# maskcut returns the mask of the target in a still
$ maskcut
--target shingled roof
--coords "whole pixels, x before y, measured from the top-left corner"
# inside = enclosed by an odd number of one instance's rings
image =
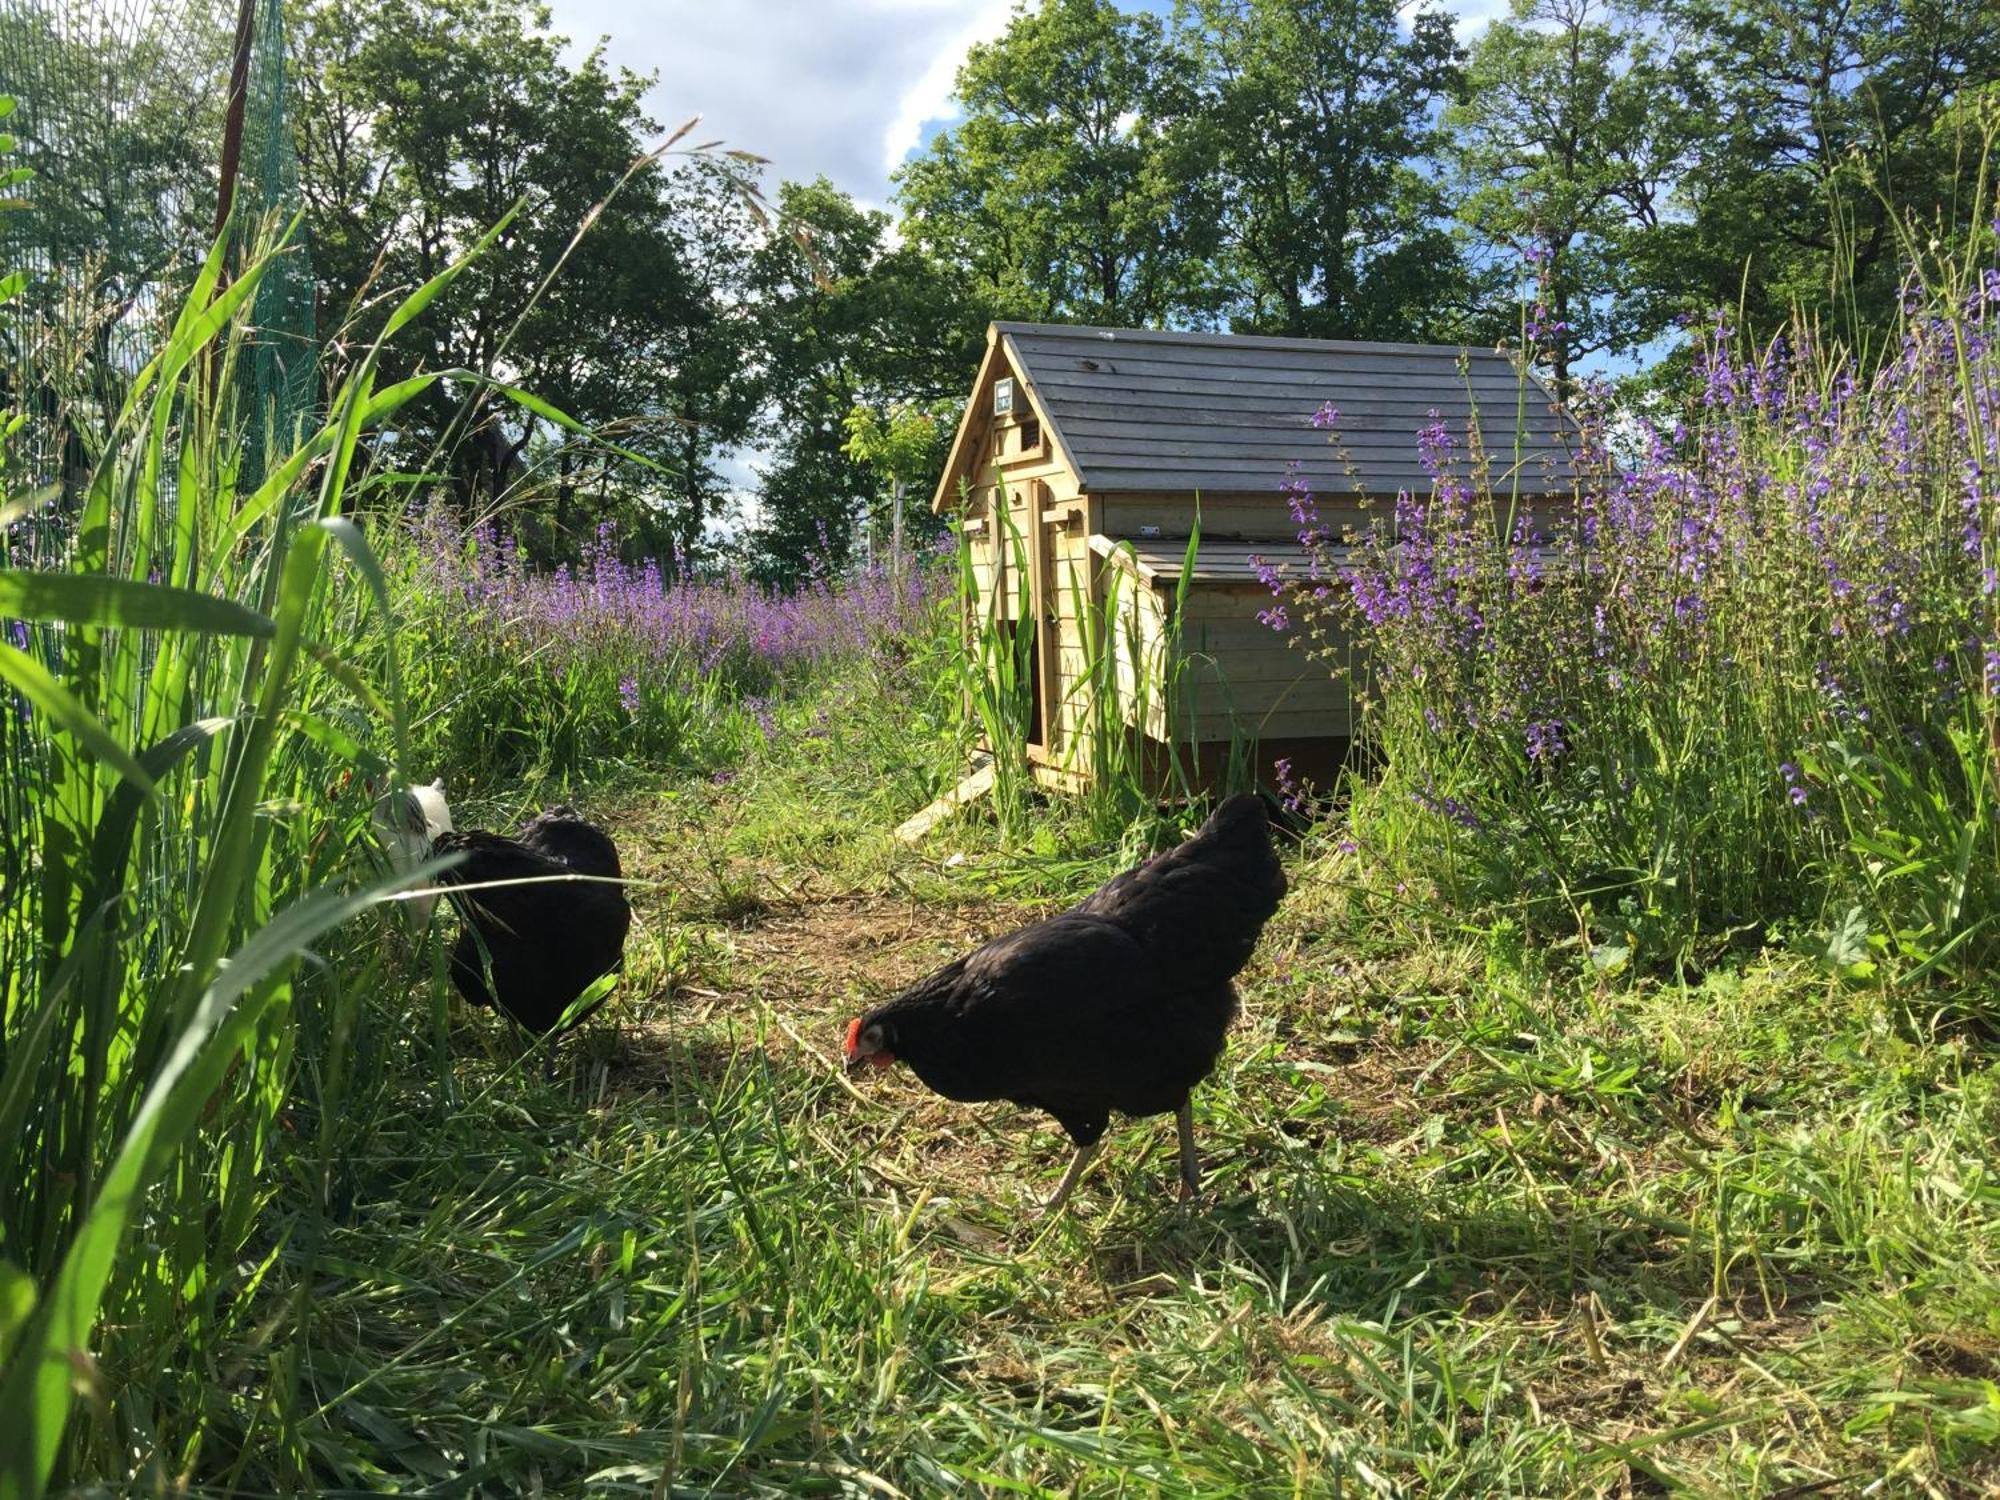
[[[1527,492],[1569,487],[1571,470],[1566,435],[1575,430],[1537,377],[1523,379],[1510,357],[1490,349],[998,322],[990,341],[1013,369],[1085,492],[1268,493],[1282,483],[1292,462],[1320,493],[1353,489],[1356,475],[1369,495],[1391,495],[1404,488],[1427,489],[1431,480],[1419,461],[1417,433],[1440,418],[1462,446],[1475,407],[1499,485],[1515,462],[1515,430],[1521,430],[1519,486]],[[974,424],[969,410],[944,479],[953,486]],[[1313,414],[1329,402],[1340,415],[1333,435],[1314,429]]]

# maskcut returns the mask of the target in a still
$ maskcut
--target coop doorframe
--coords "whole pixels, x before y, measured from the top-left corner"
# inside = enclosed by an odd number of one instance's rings
[[[1040,742],[1031,742],[1030,748],[1046,757],[1055,757],[1062,748],[1063,737],[1060,715],[1060,616],[1053,597],[1053,567],[1049,521],[1053,494],[1047,482],[1032,479],[1024,487],[1024,527],[1028,537],[1029,603],[1032,614],[1033,691],[1041,731]]]

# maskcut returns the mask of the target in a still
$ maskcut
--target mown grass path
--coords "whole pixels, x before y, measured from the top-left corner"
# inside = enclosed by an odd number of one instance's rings
[[[313,1320],[314,1462],[363,1488],[453,1475],[453,1493],[1185,1495],[1779,1493],[1988,1494],[2000,1370],[2000,1193],[1989,1172],[2000,1098],[1972,1051],[1899,1033],[1880,1002],[1779,957],[1688,985],[1586,981],[1576,955],[1511,931],[1459,931],[1369,883],[1361,856],[1312,855],[1242,986],[1246,1009],[1217,1078],[1196,1096],[1209,1187],[1191,1210],[1175,1205],[1169,1122],[1122,1123],[1066,1216],[1046,1226],[1027,1217],[1068,1156],[1051,1121],[1019,1110],[946,1104],[900,1070],[848,1085],[835,1066],[842,1020],[970,944],[1087,889],[1108,867],[1003,859],[962,830],[909,853],[844,808],[773,807],[764,792],[607,793],[642,915],[621,1000],[568,1048],[554,1081],[516,1064],[487,1017],[466,1018],[467,1098],[446,1116],[412,1105],[409,1136],[361,1165]]]

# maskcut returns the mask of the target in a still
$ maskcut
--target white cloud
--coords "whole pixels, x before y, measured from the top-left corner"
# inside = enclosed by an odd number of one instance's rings
[[[889,195],[888,171],[921,142],[926,124],[951,117],[951,83],[967,45],[1003,29],[1010,9],[1004,0],[622,0],[552,0],[553,26],[583,49],[605,34],[609,61],[658,78],[646,104],[665,131],[697,113],[704,117],[695,139],[718,138],[771,159],[771,179],[809,180],[822,174],[866,204],[885,205]]]
[[[1460,42],[1468,46],[1475,42],[1491,22],[1508,18],[1510,11],[1509,0],[1461,0],[1451,7],[1455,16],[1455,32]]]
[[[609,63],[657,77],[646,107],[665,133],[698,113],[703,121],[683,145],[714,139],[770,158],[767,184],[825,176],[865,205],[887,207],[892,169],[922,144],[927,126],[956,118],[952,91],[958,66],[970,44],[1001,34],[1011,13],[1010,0],[552,0],[552,25],[580,54],[604,35]],[[769,456],[748,448],[726,458],[722,471],[742,510],[723,527],[755,523],[756,465]]]
[[[950,121],[958,116],[953,91],[958,69],[971,45],[997,37],[1006,27],[1012,10],[1008,0],[986,0],[971,7],[971,14],[960,30],[935,52],[922,74],[902,93],[896,115],[882,138],[884,173],[891,172],[923,144],[925,127],[933,122]]]

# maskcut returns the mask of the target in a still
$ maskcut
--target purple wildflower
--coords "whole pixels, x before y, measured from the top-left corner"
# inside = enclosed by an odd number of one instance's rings
[[[1525,733],[1525,745],[1528,758],[1535,762],[1552,761],[1565,753],[1567,746],[1561,721],[1555,720],[1544,720],[1528,724]]]

